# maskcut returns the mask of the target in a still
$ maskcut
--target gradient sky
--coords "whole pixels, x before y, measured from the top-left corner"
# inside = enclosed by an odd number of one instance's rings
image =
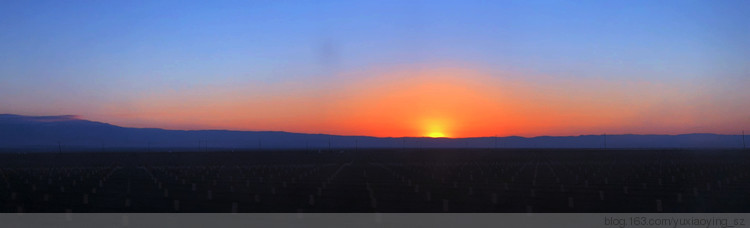
[[[424,136],[439,132],[449,137],[607,134],[652,134],[707,133],[736,134],[750,126],[750,1],[312,1],[12,1],[0,1],[0,112],[27,115],[79,115],[83,118],[124,126],[195,129],[265,130],[352,135],[393,136]]]

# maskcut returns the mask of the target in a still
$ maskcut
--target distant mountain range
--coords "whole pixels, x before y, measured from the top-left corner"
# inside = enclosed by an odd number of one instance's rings
[[[513,148],[604,148],[606,143],[606,148],[743,148],[742,135],[696,134],[668,135],[599,135],[520,137],[437,138],[406,137],[400,138],[386,138],[359,136],[345,136],[265,131],[192,130],[170,130],[151,128],[127,128],[99,122],[84,120],[74,116],[26,116],[7,114],[0,114],[0,148],[44,148],[56,151],[59,145],[68,148],[192,148],[196,149],[201,148],[286,149],[300,149],[355,148]]]

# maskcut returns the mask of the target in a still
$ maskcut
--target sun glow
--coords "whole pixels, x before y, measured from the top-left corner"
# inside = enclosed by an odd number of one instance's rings
[[[671,86],[637,81],[618,83],[601,80],[576,82],[545,76],[488,71],[472,67],[434,67],[379,69],[360,72],[342,73],[330,79],[331,84],[317,85],[318,81],[296,81],[270,86],[259,83],[239,83],[231,87],[197,87],[179,92],[156,91],[141,94],[128,104],[106,105],[100,108],[108,113],[92,118],[119,125],[135,127],[155,127],[186,130],[212,129],[247,130],[255,131],[270,130],[318,134],[361,135],[384,137],[479,137],[497,134],[527,136],[550,135],[568,135],[594,131],[599,132],[607,128],[620,129],[619,133],[637,132],[664,133],[664,129],[689,125],[700,120],[701,116],[688,115],[656,121],[651,118],[666,118],[664,113],[674,114],[681,108],[690,106],[690,98],[699,99],[686,91],[670,90]],[[652,103],[663,98],[669,100],[671,105],[663,106]],[[635,88],[640,93],[631,93]]]
[[[428,134],[429,137],[436,138],[446,137],[445,134],[444,134],[440,132],[432,132]]]

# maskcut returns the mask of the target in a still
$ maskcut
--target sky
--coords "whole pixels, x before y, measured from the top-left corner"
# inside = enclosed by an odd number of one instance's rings
[[[390,137],[413,136],[439,136],[454,137],[613,134],[668,134],[701,133],[738,134],[742,129],[750,131],[750,20],[750,1],[388,1],[11,1],[0,1],[0,113],[31,115],[71,115],[121,126],[195,130],[200,129],[258,130]]]

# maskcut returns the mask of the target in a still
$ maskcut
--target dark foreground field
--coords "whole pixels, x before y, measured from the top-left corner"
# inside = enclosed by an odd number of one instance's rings
[[[155,152],[91,152],[69,153],[0,153],[0,212],[6,212],[562,212],[750,212],[750,152],[735,150],[507,150],[472,149],[377,150],[352,150],[329,151]]]

